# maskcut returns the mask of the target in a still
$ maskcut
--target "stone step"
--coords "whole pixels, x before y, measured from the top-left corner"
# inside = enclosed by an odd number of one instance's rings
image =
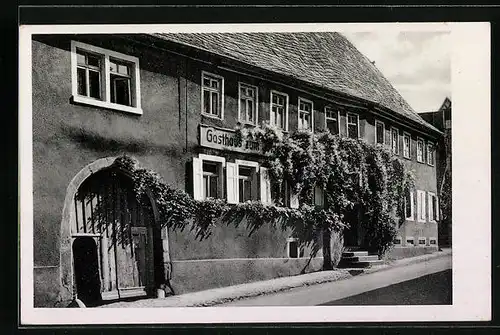
[[[366,251],[347,251],[342,253],[342,258],[346,257],[363,256],[368,256],[368,252]]]
[[[341,260],[338,265],[339,268],[367,268],[375,265],[379,265],[383,264],[383,260],[360,261],[345,261]]]
[[[358,256],[342,257],[341,259],[348,262],[352,262],[369,261],[374,261],[379,260],[378,256],[376,255],[366,255],[364,256]]]

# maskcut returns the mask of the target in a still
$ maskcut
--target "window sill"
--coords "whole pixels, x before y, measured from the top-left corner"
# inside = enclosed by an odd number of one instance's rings
[[[403,156],[403,158],[411,161],[411,158],[408,156]]]
[[[142,115],[143,113],[142,109],[140,108],[122,105],[108,102],[75,95],[72,96],[72,101],[75,103],[87,105],[97,107],[124,112],[130,113],[138,115]]]
[[[432,164],[427,163],[428,166],[434,167],[436,165]]]
[[[223,118],[219,116],[214,116],[216,115],[204,113],[202,112],[201,114],[202,116],[218,120],[223,120]]]
[[[423,164],[427,164],[423,161],[417,160],[417,162]]]

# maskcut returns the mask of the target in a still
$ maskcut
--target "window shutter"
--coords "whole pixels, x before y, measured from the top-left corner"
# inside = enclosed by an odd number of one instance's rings
[[[291,189],[290,190],[290,207],[293,208],[297,208],[299,207],[299,203],[298,194],[296,193]]]
[[[238,165],[234,163],[226,163],[226,172],[227,198],[227,202],[231,204],[239,203],[238,202],[238,193],[239,195],[238,188]]]
[[[260,168],[260,198],[261,202],[265,204],[269,204],[271,202],[270,199],[271,195],[270,186],[270,180],[269,180],[267,168],[261,167]]]
[[[429,221],[433,220],[433,196],[430,194],[428,194],[428,215]]]
[[[193,198],[196,200],[202,200],[203,196],[203,178],[202,163],[202,159],[197,158],[193,158],[193,168],[192,166],[193,172]]]
[[[417,191],[417,220],[420,221],[421,219],[422,206],[421,191]]]
[[[440,220],[439,219],[439,200],[437,196],[435,196],[435,208],[436,214],[435,212],[436,221]]]

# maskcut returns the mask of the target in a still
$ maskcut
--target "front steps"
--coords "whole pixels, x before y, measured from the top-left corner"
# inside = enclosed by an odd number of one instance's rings
[[[339,268],[366,268],[370,267],[374,265],[379,265],[383,263],[383,261],[379,259],[377,255],[369,255],[367,251],[361,251],[347,251],[342,253],[341,259],[338,265]]]

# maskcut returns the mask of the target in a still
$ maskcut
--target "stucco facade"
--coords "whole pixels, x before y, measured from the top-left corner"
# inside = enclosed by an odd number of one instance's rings
[[[204,147],[200,146],[199,131],[201,125],[232,129],[238,125],[239,82],[255,86],[258,93],[256,108],[259,121],[270,120],[270,91],[278,91],[288,96],[288,129],[293,132],[298,126],[298,102],[300,97],[313,103],[314,131],[325,129],[325,106],[339,107],[340,136],[346,136],[346,112],[356,113],[359,117],[359,135],[371,143],[375,143],[375,119],[384,121],[386,129],[386,143],[390,143],[390,126],[398,127],[400,154],[403,143],[403,131],[411,134],[411,155],[405,161],[416,177],[416,189],[436,194],[436,168],[426,163],[416,162],[417,136],[427,142],[435,143],[439,134],[406,121],[402,118],[377,109],[366,102],[342,95],[336,95],[293,81],[286,81],[279,75],[264,74],[251,67],[244,69],[244,63],[231,69],[231,62],[215,55],[175,47],[169,44],[151,43],[151,36],[53,36],[34,36],[32,44],[33,140],[34,277],[35,306],[64,306],[75,294],[70,225],[76,214],[72,209],[74,197],[82,183],[100,170],[110,166],[115,157],[125,154],[136,158],[141,165],[157,172],[172,186],[192,192],[193,158],[208,155],[222,157],[227,162],[238,160],[259,161],[258,155]],[[289,232],[265,225],[250,237],[244,227],[218,227],[208,239],[196,243],[193,232],[165,231],[161,233],[163,255],[171,285],[176,294],[263,279],[298,274],[303,270],[312,271],[321,268],[322,260],[319,256],[308,263],[308,249],[298,258],[287,257]],[[75,82],[73,77],[71,40],[137,57],[140,90],[141,115],[88,104],[77,103],[74,99]],[[223,77],[224,119],[219,119],[202,115],[202,72]],[[414,220],[409,220],[398,229],[402,244],[396,248],[417,248],[406,243],[407,237],[413,237],[416,246],[420,236],[427,239],[421,250],[434,249],[437,245],[429,245],[429,238],[437,238],[437,222],[418,222],[414,214]],[[414,212],[418,207],[414,196]]]

